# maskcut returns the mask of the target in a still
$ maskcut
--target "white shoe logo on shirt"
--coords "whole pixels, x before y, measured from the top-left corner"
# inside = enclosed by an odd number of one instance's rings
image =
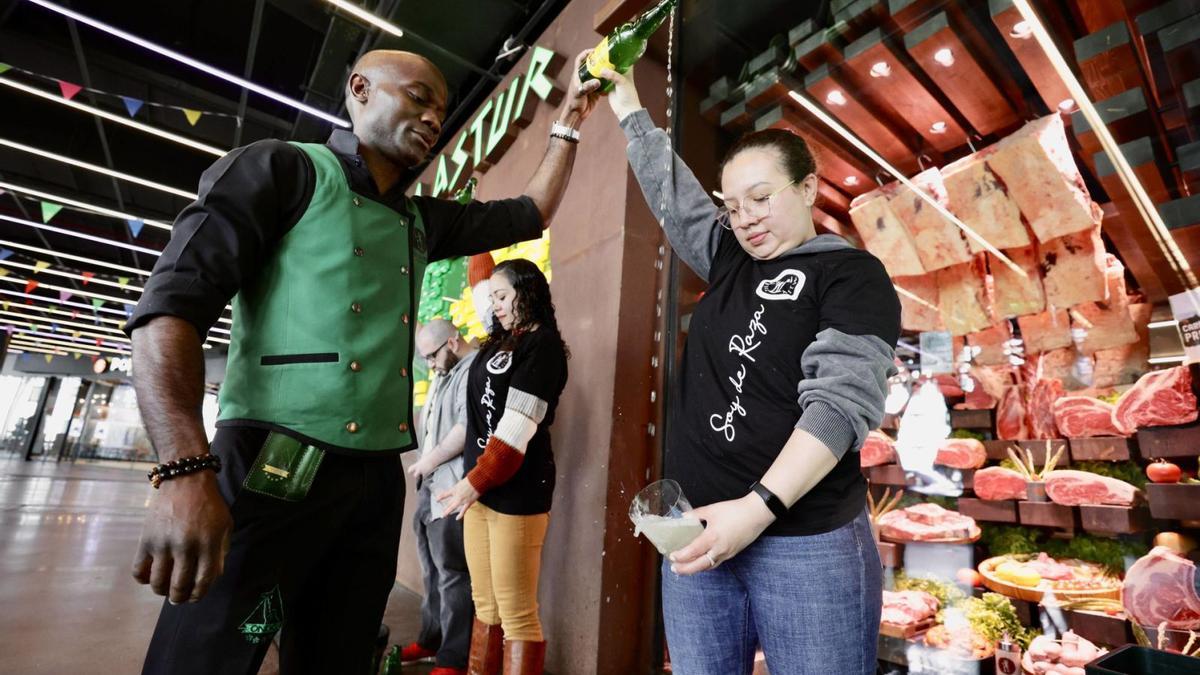
[[[805,285],[806,277],[803,272],[793,269],[788,269],[783,271],[773,279],[763,280],[759,285],[756,292],[759,297],[768,300],[795,300]]]
[[[487,362],[486,367],[488,371],[494,374],[501,374],[508,371],[512,363],[512,351],[501,351],[496,354]]]

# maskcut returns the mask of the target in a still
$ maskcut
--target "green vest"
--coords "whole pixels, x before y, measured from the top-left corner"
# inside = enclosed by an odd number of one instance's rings
[[[415,438],[411,426],[413,335],[420,285],[427,260],[422,218],[410,200],[402,213],[352,192],[343,168],[331,150],[324,145],[295,143],[310,159],[315,171],[315,188],[306,212],[262,263],[261,271],[233,299],[233,323],[226,378],[220,392],[220,423],[255,422],[278,426],[326,444],[367,452],[412,447]]]

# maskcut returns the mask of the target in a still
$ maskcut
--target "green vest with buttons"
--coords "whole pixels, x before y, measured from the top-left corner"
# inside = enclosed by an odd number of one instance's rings
[[[225,380],[220,393],[219,425],[258,422],[289,430],[323,443],[359,451],[378,451],[412,447],[414,439],[411,424],[413,337],[417,301],[426,261],[424,226],[418,210],[408,201],[403,213],[352,192],[341,164],[325,145],[294,143],[311,159],[317,181],[306,212],[264,261],[260,272],[233,299],[233,327]]]

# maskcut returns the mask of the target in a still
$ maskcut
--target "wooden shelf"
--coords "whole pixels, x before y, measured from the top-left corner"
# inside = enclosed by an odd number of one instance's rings
[[[1073,461],[1127,461],[1138,457],[1136,441],[1122,437],[1096,437],[1088,438],[1069,439],[1069,453]]]
[[[1114,616],[1101,612],[1072,610],[1064,612],[1071,630],[1082,637],[1099,645],[1114,647],[1134,642],[1131,625],[1123,613]]]
[[[903,486],[907,485],[907,481],[904,469],[898,464],[881,465],[868,468],[868,479],[872,484],[879,485]]]
[[[1141,455],[1146,458],[1169,458],[1186,457],[1191,458],[1200,455],[1200,420],[1186,425],[1146,428],[1138,431],[1137,437]]]
[[[955,429],[986,430],[991,430],[994,426],[994,410],[990,409],[985,409],[981,410],[950,410],[950,419],[951,427]]]
[[[1080,505],[1079,510],[1082,527],[1086,531],[1103,534],[1126,534],[1140,532],[1150,529],[1153,525],[1150,509],[1143,505],[1131,507],[1100,505]]]
[[[1056,528],[1071,531],[1080,529],[1080,519],[1078,510],[1074,507],[1057,504],[1053,502],[1041,502],[1019,501],[1018,506],[1019,519],[1021,524]]]
[[[957,504],[959,512],[978,521],[1006,523],[1019,523],[1016,500],[985,500],[972,497],[960,497]]]
[[[1150,513],[1157,519],[1194,520],[1200,519],[1200,484],[1164,484],[1148,483],[1145,490],[1149,504]]]

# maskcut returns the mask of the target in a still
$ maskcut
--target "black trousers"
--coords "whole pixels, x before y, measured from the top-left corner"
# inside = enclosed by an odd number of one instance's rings
[[[220,490],[231,509],[234,525],[223,574],[199,603],[164,604],[143,667],[143,674],[256,674],[275,633],[280,630],[280,664],[283,675],[326,674],[368,675],[376,638],[395,575],[399,539],[402,528],[405,484],[399,457],[361,458],[327,453],[305,499],[292,503],[241,488],[266,438],[267,431],[242,427],[218,429],[210,450],[221,457]]]
[[[467,669],[474,612],[469,574],[464,550],[463,523],[450,514],[436,520],[431,519],[430,504],[431,496],[428,481],[418,491],[413,526],[424,579],[425,596],[422,605],[421,631],[416,643],[436,651],[436,666]]]

